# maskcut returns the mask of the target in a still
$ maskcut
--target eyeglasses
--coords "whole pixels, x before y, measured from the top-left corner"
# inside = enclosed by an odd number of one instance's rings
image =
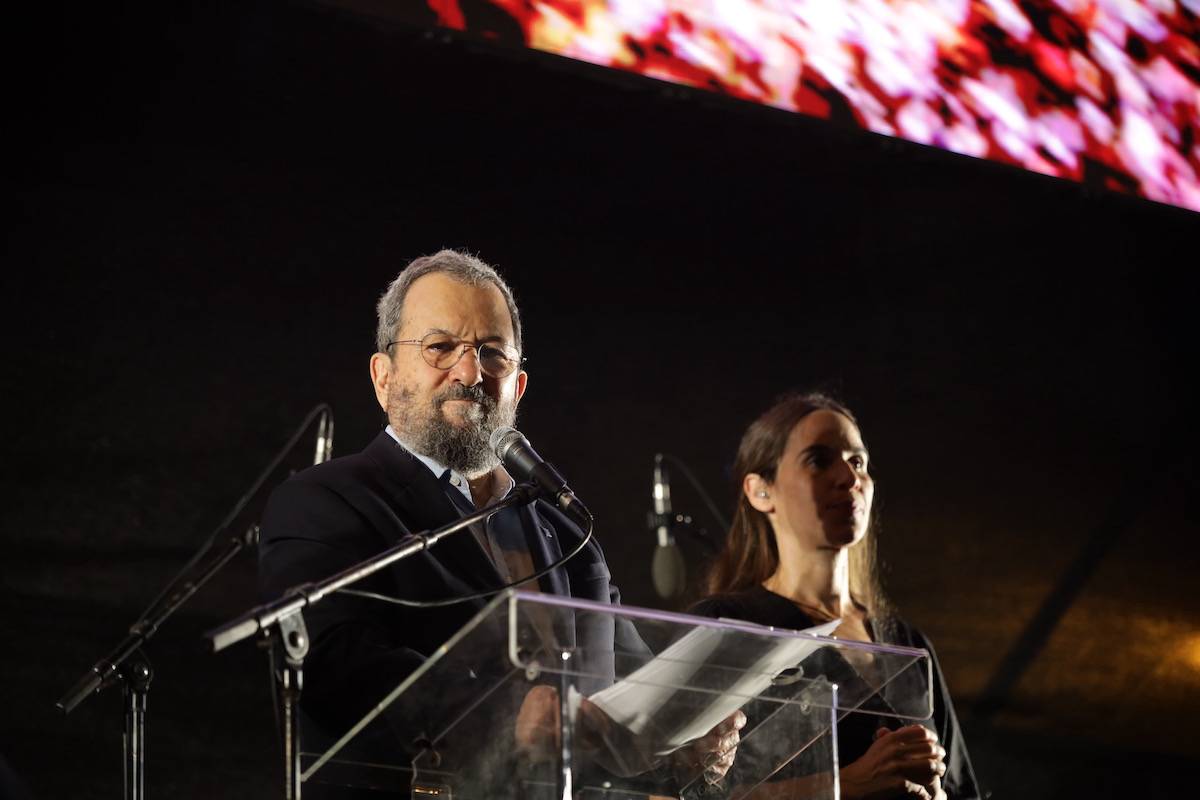
[[[393,341],[388,344],[389,348],[395,345],[415,345],[420,347],[420,352],[424,360],[431,366],[441,370],[449,370],[459,363],[468,348],[475,349],[481,372],[499,380],[511,374],[525,361],[513,347],[499,343],[470,343],[444,333],[431,333],[419,339]]]

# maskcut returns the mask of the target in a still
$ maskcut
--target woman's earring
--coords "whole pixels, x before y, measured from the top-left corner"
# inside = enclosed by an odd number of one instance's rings
[[[760,491],[758,492],[757,493],[757,497],[762,498],[767,498],[769,494],[765,491]]]

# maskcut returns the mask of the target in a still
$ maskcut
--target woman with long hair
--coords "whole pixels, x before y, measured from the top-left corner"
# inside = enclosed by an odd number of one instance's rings
[[[872,521],[874,483],[869,470],[869,455],[854,415],[843,405],[821,393],[785,396],[750,425],[742,438],[733,472],[739,496],[729,535],[709,574],[707,584],[708,595],[691,612],[796,630],[839,619],[838,638],[933,649],[926,638],[896,615],[881,587]],[[839,727],[839,769],[842,798],[978,798],[980,794],[949,694],[934,656],[934,714],[928,722],[895,729],[847,725]]]

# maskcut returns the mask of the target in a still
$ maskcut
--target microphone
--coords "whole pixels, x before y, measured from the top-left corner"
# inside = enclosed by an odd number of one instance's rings
[[[682,595],[686,586],[686,567],[682,553],[672,534],[673,517],[670,496],[669,474],[663,463],[663,454],[655,455],[652,498],[654,507],[649,517],[650,527],[656,530],[657,542],[652,563],[652,579],[655,590],[661,598],[668,599]]]
[[[314,459],[314,465],[322,463],[329,460],[332,454],[334,427],[334,422],[331,408],[327,406],[321,413],[319,420]]]
[[[527,482],[532,484],[574,522],[586,531],[591,527],[593,520],[592,514],[567,486],[565,478],[550,464],[539,456],[522,433],[511,427],[501,427],[493,431],[489,439],[489,445],[506,469],[518,483]]]

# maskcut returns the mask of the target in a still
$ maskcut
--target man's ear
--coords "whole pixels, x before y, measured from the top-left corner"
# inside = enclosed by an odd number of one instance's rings
[[[370,358],[370,373],[377,400],[383,410],[387,412],[387,405],[388,391],[392,377],[392,365],[390,357],[386,353],[376,352]]]
[[[748,473],[743,480],[742,491],[750,505],[757,510],[764,513],[774,513],[775,507],[772,491],[773,487],[767,480],[757,473]]]
[[[527,386],[528,375],[526,371],[522,370],[518,372],[516,377],[515,390],[515,398],[518,403],[523,396]]]

